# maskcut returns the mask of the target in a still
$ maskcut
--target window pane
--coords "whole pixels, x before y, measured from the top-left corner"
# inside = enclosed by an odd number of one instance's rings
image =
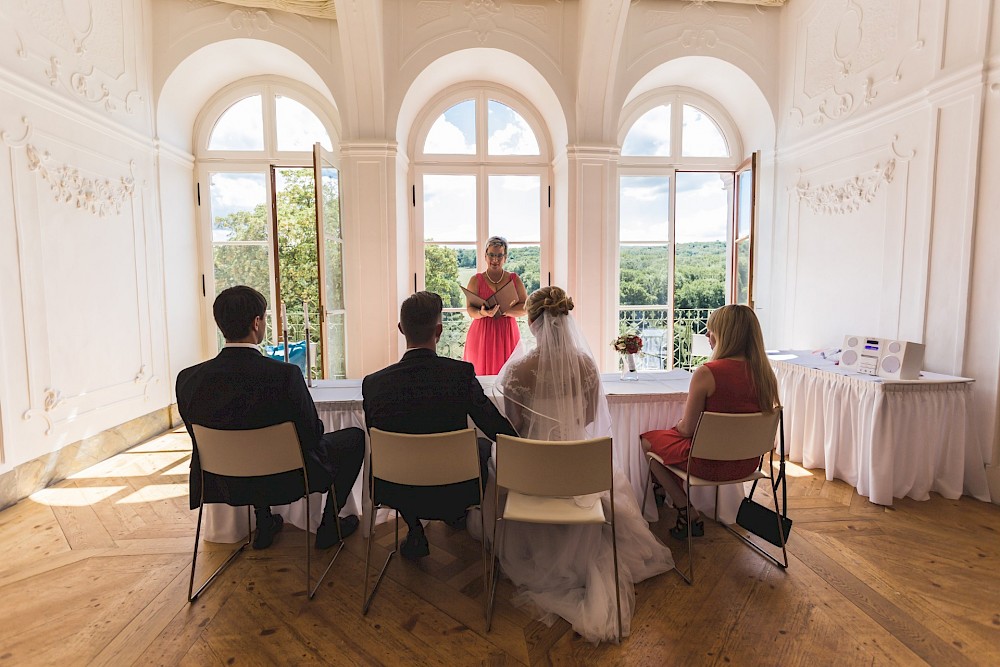
[[[277,239],[280,300],[285,306],[290,321],[289,342],[302,341],[304,334],[301,324],[304,302],[308,304],[309,311],[314,314],[319,312],[319,292],[318,253],[315,208],[315,185],[313,169],[277,169],[275,175],[277,222]]]
[[[539,147],[536,137],[528,124],[521,115],[505,104],[494,100],[488,100],[488,154],[493,155],[539,155]]]
[[[540,242],[540,197],[541,177],[536,175],[494,175],[488,176],[489,190],[489,234],[502,236],[511,242]]]
[[[473,241],[476,237],[476,176],[471,174],[459,175],[425,175],[423,179],[424,241]]]
[[[459,103],[446,110],[434,123],[427,136],[424,147],[424,153],[431,154],[453,154],[476,155],[475,118],[475,101],[471,99]]]
[[[540,273],[540,245],[535,245],[509,246],[507,261],[504,268],[517,274],[524,285],[528,294],[536,290],[541,286]]]
[[[738,198],[737,215],[737,227],[736,234],[737,238],[742,238],[750,235],[751,223],[752,199],[752,171],[748,169],[739,173],[737,177]]]
[[[636,245],[625,245],[620,247],[619,301],[620,305],[664,305],[668,303],[667,296],[669,261],[669,244]]]
[[[439,356],[461,360],[463,356],[467,333],[472,321],[464,312],[444,312],[442,316],[443,326],[442,336],[437,345],[436,351]]]
[[[671,109],[670,105],[660,105],[646,112],[634,123],[628,132],[622,146],[622,155],[631,156],[670,156],[670,117]]]
[[[314,143],[319,142],[327,150],[333,150],[329,135],[318,117],[309,109],[297,101],[288,97],[277,95],[275,99],[277,149],[283,151],[311,151]]]
[[[267,241],[268,216],[266,202],[266,192],[265,175],[261,173],[212,173],[210,177],[210,191],[213,241]]]
[[[211,133],[208,148],[212,150],[256,151],[263,150],[263,121],[261,99],[260,94],[240,100],[229,107],[220,117]]]
[[[674,312],[687,309],[714,309],[724,304],[726,246],[728,211],[728,198],[720,173],[692,173],[678,172],[677,176],[677,217],[675,226],[676,242],[674,281]]]
[[[341,313],[333,313],[327,315],[327,328],[330,359],[327,364],[327,378],[336,379],[346,378],[346,355],[345,315]]]
[[[475,244],[463,245],[450,245],[426,244],[424,249],[425,259],[425,289],[439,294],[442,298],[444,308],[464,308],[466,304],[464,294],[461,287],[465,287],[476,270],[476,248]]]
[[[688,105],[683,105],[682,154],[686,158],[692,156],[701,157],[729,157],[729,151],[724,136],[715,121],[707,114],[698,108]]]
[[[749,301],[748,297],[749,293],[749,264],[750,242],[749,238],[736,242],[736,256],[735,289],[736,303],[748,305]]]
[[[669,219],[670,215],[669,198],[670,181],[668,176],[622,176],[620,180],[620,242],[669,241]]]
[[[257,244],[239,244],[215,243],[213,247],[213,255],[216,297],[223,289],[239,285],[246,285],[252,287],[266,296],[270,294],[270,258],[269,245],[265,243]]]
[[[326,306],[328,310],[340,310],[344,308],[343,285],[343,266],[339,190],[339,174],[336,168],[322,168],[324,241],[327,300]]]

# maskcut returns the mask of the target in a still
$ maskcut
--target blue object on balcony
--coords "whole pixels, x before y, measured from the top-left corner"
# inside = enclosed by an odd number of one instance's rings
[[[299,366],[305,378],[307,361],[306,348],[307,344],[305,340],[301,341],[289,343],[288,347],[289,353],[288,362]],[[284,361],[284,344],[279,344],[274,346],[268,345],[262,345],[263,349],[266,356],[280,361]]]

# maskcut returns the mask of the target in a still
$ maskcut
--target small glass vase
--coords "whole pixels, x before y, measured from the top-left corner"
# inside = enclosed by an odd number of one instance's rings
[[[620,356],[620,378],[624,381],[636,381],[639,379],[637,353],[625,353]]]

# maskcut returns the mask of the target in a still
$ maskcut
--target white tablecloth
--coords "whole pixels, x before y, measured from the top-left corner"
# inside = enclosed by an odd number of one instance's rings
[[[890,506],[894,498],[928,499],[931,490],[953,500],[964,493],[984,501],[990,501],[982,451],[972,422],[972,379],[922,372],[919,381],[894,381],[844,370],[827,360],[801,351],[768,353],[778,379],[781,401],[785,408],[785,435],[789,458],[809,468],[824,468],[828,481],[836,478],[848,482],[874,503]]]
[[[648,469],[639,441],[640,434],[649,430],[670,428],[681,418],[691,374],[681,370],[668,371],[641,373],[639,381],[621,381],[617,374],[604,374],[602,380],[608,399],[612,419],[614,463],[623,471],[631,483],[637,502],[641,502]],[[316,381],[310,391],[327,431],[353,426],[365,429],[360,380]],[[210,504],[205,511],[204,536],[208,541],[234,542],[246,536],[245,509]],[[733,523],[743,490],[734,485],[722,488],[720,519]],[[363,472],[355,483],[351,497],[341,515],[362,513],[359,509],[368,510],[371,506],[364,494]],[[272,508],[290,523],[304,529],[306,524],[304,500],[291,505]],[[695,489],[692,501],[700,510],[710,515],[714,513],[715,492],[710,489]],[[312,530],[318,526],[323,511],[323,500],[318,493],[310,497]],[[653,495],[649,492],[644,514],[650,522],[657,518]],[[488,396],[493,397],[492,387],[496,377],[488,376],[479,378]],[[366,529],[367,523],[362,521],[362,528]]]

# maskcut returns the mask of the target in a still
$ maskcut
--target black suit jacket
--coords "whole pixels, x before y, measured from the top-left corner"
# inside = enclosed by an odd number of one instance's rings
[[[470,363],[437,356],[433,350],[413,349],[406,352],[399,362],[365,377],[362,387],[366,426],[392,432],[418,434],[455,431],[467,428],[469,416],[483,433],[494,441],[498,433],[517,435],[513,427],[486,396]],[[444,496],[424,493],[424,501],[411,505],[422,518],[455,518],[454,512],[437,517]],[[399,488],[395,485],[376,486],[377,499],[397,508]],[[468,488],[451,494],[455,501],[464,508],[461,498],[468,498],[471,492],[478,498],[478,482],[473,482]]]
[[[201,495],[201,471],[192,423],[211,428],[229,430],[261,428],[289,421],[294,422],[310,475],[310,485],[315,490],[329,488],[330,478],[313,480],[318,471],[330,471],[327,451],[318,445],[324,429],[298,366],[271,359],[252,348],[233,347],[222,349],[214,359],[181,371],[177,378],[176,391],[179,412],[194,443],[190,480],[190,505],[197,509]],[[270,476],[261,481],[230,478],[224,488],[214,475],[206,474],[205,497],[207,502],[225,502],[235,505],[253,504],[258,505],[285,504],[302,496],[302,477],[299,471]]]

